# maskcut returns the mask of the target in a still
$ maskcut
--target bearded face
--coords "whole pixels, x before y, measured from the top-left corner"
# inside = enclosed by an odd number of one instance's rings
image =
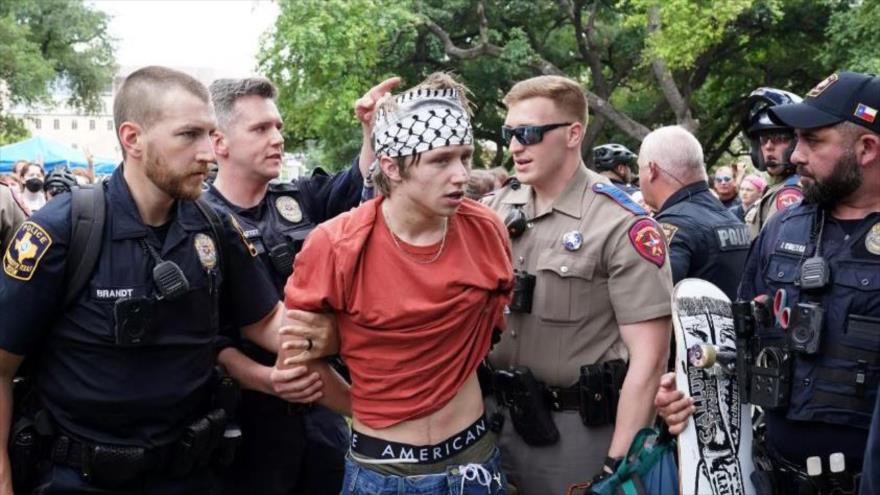
[[[144,151],[144,162],[146,176],[161,190],[173,198],[179,200],[194,200],[201,196],[201,184],[207,176],[208,168],[207,163],[195,162],[175,167],[171,166],[159,150],[155,150],[153,146],[147,145]]]
[[[836,162],[831,173],[827,178],[819,180],[814,177],[809,180],[803,180],[803,191],[804,197],[807,202],[816,204],[824,208],[831,208],[860,188],[863,182],[863,173],[857,161],[855,153],[852,149],[848,149]],[[802,176],[805,172],[802,166],[798,166],[799,172]]]

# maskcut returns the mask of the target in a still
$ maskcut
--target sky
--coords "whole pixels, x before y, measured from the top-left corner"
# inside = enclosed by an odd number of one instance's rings
[[[89,0],[88,4],[113,16],[109,25],[110,35],[116,38],[117,62],[121,67],[155,65],[212,69],[218,77],[241,77],[255,73],[260,35],[272,26],[278,13],[278,6],[270,0]]]

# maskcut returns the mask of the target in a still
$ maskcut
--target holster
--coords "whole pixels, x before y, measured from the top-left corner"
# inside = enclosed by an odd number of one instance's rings
[[[579,411],[584,425],[592,427],[613,424],[615,421],[620,392],[628,367],[627,363],[621,359],[581,366],[579,379],[580,401],[580,407]]]
[[[510,370],[496,370],[494,376],[494,387],[498,402],[508,407],[510,417],[516,431],[527,444],[535,446],[551,445],[557,442],[559,438],[559,432],[554,422],[544,394],[544,390],[527,367],[511,367]]]

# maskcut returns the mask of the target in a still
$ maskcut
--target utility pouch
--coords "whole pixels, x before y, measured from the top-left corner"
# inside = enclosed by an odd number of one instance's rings
[[[38,434],[33,422],[28,417],[21,417],[13,425],[9,437],[9,455],[14,493],[30,493],[36,480],[36,468],[40,458]]]
[[[225,417],[229,420],[235,417],[241,398],[241,391],[238,384],[226,371],[222,366],[215,366],[213,376],[213,408],[222,409],[225,413]]]
[[[236,452],[242,441],[242,433],[239,427],[234,425],[228,425],[224,431],[217,450],[216,460],[216,464],[221,467],[227,467],[231,465]]]
[[[495,386],[501,398],[502,403],[507,406],[514,428],[527,444],[534,446],[552,445],[558,441],[559,434],[552,417],[543,392],[543,388],[537,381],[529,369],[525,367],[513,367],[509,370],[495,370]]]
[[[145,449],[140,447],[96,445],[88,447],[83,456],[81,469],[84,477],[97,486],[111,489],[126,486],[146,473],[147,467]]]
[[[209,464],[226,429],[227,420],[225,410],[217,409],[200,418],[187,427],[180,439],[176,442],[172,449],[169,473],[174,477],[182,477],[199,467],[203,467]]]
[[[765,347],[756,358],[756,362],[751,371],[750,396],[752,404],[771,410],[781,409],[787,407],[789,402],[792,376],[792,356],[787,352],[777,347]]]
[[[605,376],[602,364],[587,365],[580,368],[579,386],[580,406],[580,415],[584,425],[592,427],[606,425],[612,423],[609,401],[605,391],[604,382]]]

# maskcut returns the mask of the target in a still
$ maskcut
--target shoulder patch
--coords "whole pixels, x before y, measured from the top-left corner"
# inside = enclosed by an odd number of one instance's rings
[[[625,209],[635,215],[647,215],[648,213],[644,208],[637,203],[626,193],[613,185],[600,182],[592,185],[592,190],[596,193],[607,196]]]
[[[679,229],[680,228],[669,223],[660,223],[661,228],[666,238],[667,243],[671,243],[673,238]]]
[[[777,210],[781,210],[798,203],[802,200],[803,196],[802,191],[796,187],[785,187],[778,192],[775,199],[775,206]]]
[[[658,230],[655,221],[646,217],[635,222],[629,230],[628,235],[631,243],[640,256],[641,256],[661,269],[666,259],[666,244],[661,234]]]
[[[35,272],[41,260],[53,242],[51,237],[40,225],[27,221],[21,225],[8,247],[3,259],[4,272],[10,277],[24,281],[29,281]]]

